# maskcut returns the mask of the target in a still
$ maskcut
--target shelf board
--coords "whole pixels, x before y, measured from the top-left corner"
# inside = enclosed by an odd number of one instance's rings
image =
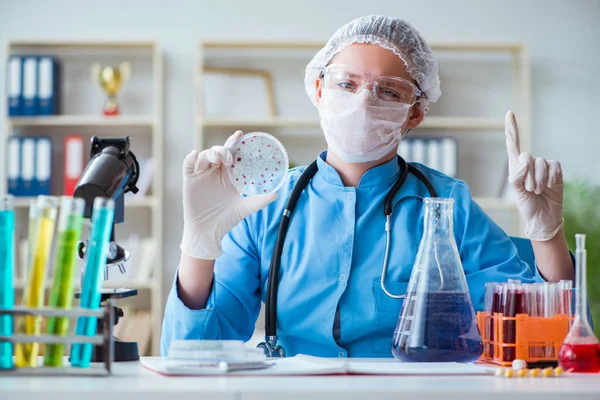
[[[288,50],[318,50],[324,46],[326,42],[314,41],[226,41],[209,40],[200,43],[200,47],[206,49],[265,49]],[[495,52],[512,52],[521,51],[524,47],[521,43],[503,42],[492,43],[474,42],[430,42],[429,44],[432,50],[470,51]]]
[[[116,282],[112,285],[111,282],[104,282],[101,288],[108,289],[113,289],[124,288],[142,290],[153,290],[157,288],[157,284],[151,281],[147,282]]]
[[[268,128],[319,128],[320,124],[317,118],[303,117],[296,117],[292,118],[284,117],[272,117],[274,118],[259,119],[219,118],[206,118],[200,122],[200,127],[221,128],[257,128],[261,127]],[[504,119],[473,117],[439,117],[431,116],[424,119],[419,128],[438,129],[475,130],[479,129],[484,130],[504,130]]]
[[[494,210],[517,210],[516,203],[506,201],[500,198],[488,197],[475,197],[474,199],[476,203],[478,203],[483,209],[487,211]]]
[[[441,129],[472,130],[500,130],[504,133],[505,123],[504,119],[487,118],[477,117],[440,117],[432,116],[430,117],[426,117],[418,128]]]
[[[77,127],[132,127],[136,126],[141,127],[149,127],[155,125],[155,118],[151,115],[132,115],[110,116],[110,117],[99,115],[59,115],[55,116],[23,117],[14,117],[8,119],[8,123],[14,126],[19,126],[23,127],[32,126],[54,126]]]
[[[225,128],[248,127],[269,127],[273,128],[277,127],[298,128],[316,128],[320,127],[318,119],[314,118],[304,118],[300,117],[296,118],[280,117],[272,117],[274,118],[260,119],[248,119],[226,118],[207,118],[200,123],[201,126],[208,127],[221,127]]]
[[[144,49],[148,50],[157,47],[157,43],[152,41],[105,41],[95,40],[75,41],[53,40],[13,40],[8,43],[11,48],[25,49],[32,48],[61,49],[69,49],[67,50],[80,49],[89,50],[126,49],[130,50],[137,49]]]
[[[157,202],[156,198],[152,196],[147,196],[139,198],[129,198],[126,194],[125,196],[125,206],[131,208],[141,208],[146,207],[150,208],[156,206]]]
[[[154,290],[159,286],[154,282],[150,281],[141,283],[133,282],[119,282],[112,285],[108,282],[103,283],[102,288],[107,289],[128,288],[140,290]],[[14,289],[18,290],[22,290],[24,287],[24,281],[20,279],[14,282]],[[52,281],[48,280],[45,284],[45,289],[50,290],[52,286]],[[75,287],[76,292],[82,289],[79,287]]]
[[[147,196],[137,199],[125,198],[125,207],[129,208],[133,208],[154,207],[157,203],[155,198],[151,196]],[[34,197],[14,197],[14,208],[28,208],[30,204]]]

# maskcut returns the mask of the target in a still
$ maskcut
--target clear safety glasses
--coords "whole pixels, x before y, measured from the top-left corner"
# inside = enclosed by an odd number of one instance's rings
[[[414,84],[400,77],[388,76],[378,76],[374,77],[367,73],[362,72],[350,66],[339,64],[333,64],[324,68],[322,75],[324,88],[332,89],[356,93],[361,89],[366,88],[368,84],[371,84],[370,89],[374,96],[381,100],[409,104],[413,105],[422,94],[422,91]]]

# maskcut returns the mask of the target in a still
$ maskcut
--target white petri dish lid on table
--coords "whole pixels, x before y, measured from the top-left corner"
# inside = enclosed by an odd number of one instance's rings
[[[262,132],[254,132],[243,135],[232,147],[233,162],[232,167],[228,169],[230,181],[236,188],[241,195],[258,195],[271,193],[277,191],[283,184],[287,176],[289,165],[288,155],[282,144],[272,135]]]

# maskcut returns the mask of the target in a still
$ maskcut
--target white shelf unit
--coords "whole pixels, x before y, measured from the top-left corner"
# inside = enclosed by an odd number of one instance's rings
[[[8,125],[13,127],[34,126],[49,127],[53,126],[64,127],[153,127],[158,124],[153,115],[144,116],[146,115],[136,116],[129,115],[113,116],[109,117],[100,115],[96,116],[92,115],[59,115],[55,116],[25,117],[16,117],[8,119]]]
[[[278,53],[280,57],[302,57],[302,69],[310,59],[324,44],[320,42],[298,42],[205,41],[198,44],[198,62],[194,72],[195,100],[194,104],[196,133],[195,142],[196,149],[203,149],[214,143],[208,143],[207,137],[217,131],[222,143],[235,130],[276,129],[280,138],[293,137],[297,139],[304,137],[306,142],[312,142],[322,137],[317,117],[287,116],[280,115],[256,118],[240,118],[233,116],[217,116],[205,115],[203,94],[205,76],[204,69],[218,64],[219,54],[225,59],[246,57],[254,61],[268,54]],[[521,151],[531,152],[530,99],[530,69],[528,52],[525,46],[519,43],[465,43],[439,42],[430,44],[434,52],[467,53],[478,53],[484,56],[494,53],[506,54],[510,59],[511,90],[512,98],[506,108],[512,109],[518,117]],[[420,129],[432,129],[440,131],[449,131],[454,137],[481,132],[483,136],[504,135],[504,114],[492,117],[466,116],[455,115],[445,116],[428,115],[416,131]],[[522,232],[522,225],[514,202],[496,196],[474,197],[478,204],[487,211],[509,212],[519,221],[514,232]],[[303,79],[298,70],[294,71],[298,80]],[[307,96],[303,91],[294,94],[298,96]],[[445,92],[443,96],[447,97],[453,94]],[[262,67],[268,66],[267,58]],[[228,63],[227,68],[236,68]]]
[[[51,116],[9,117],[4,96],[1,101],[5,123],[0,133],[0,153],[6,155],[7,138],[13,135],[43,134],[62,144],[62,139],[65,135],[80,132],[85,139],[92,136],[109,137],[132,137],[132,150],[139,159],[138,147],[145,147],[146,157],[152,157],[154,165],[150,194],[144,197],[125,198],[125,223],[116,225],[115,229],[118,243],[120,228],[126,225],[137,234],[136,220],[128,219],[130,212],[142,212],[151,219],[145,232],[139,232],[140,236],[151,239],[156,245],[155,262],[151,267],[152,277],[147,281],[125,282],[119,281],[117,286],[109,281],[103,283],[103,287],[128,287],[138,289],[139,296],[145,296],[138,308],[150,310],[151,315],[149,355],[158,355],[163,312],[162,286],[163,234],[163,84],[163,57],[161,48],[157,43],[148,41],[58,41],[15,40],[7,42],[6,55],[21,54],[42,54],[56,56],[59,60],[66,59],[72,64],[68,71],[61,66],[61,103],[64,114]],[[143,84],[147,92],[138,95],[140,87],[133,84],[138,75],[134,67],[130,81],[125,84],[122,92],[118,96],[122,111],[120,116],[103,116],[101,112],[102,103],[96,102],[105,96],[98,85],[87,78],[87,90],[75,90],[76,99],[67,98],[63,87],[69,79],[84,81],[92,61],[103,62],[124,61],[135,58],[149,78]],[[15,197],[17,228],[23,235],[26,231],[28,208],[32,197]],[[127,101],[121,96],[129,85],[134,85],[128,96],[147,103],[144,112],[128,112]],[[7,193],[6,163],[4,159],[0,168],[0,193]],[[25,282],[20,277],[15,283],[16,292],[22,291]],[[73,103],[92,103],[89,109],[85,110]],[[62,181],[62,169],[53,170],[53,178],[58,175]],[[53,184],[53,195],[61,195],[60,189]],[[51,277],[47,276],[46,291],[51,287]],[[83,156],[88,160],[89,152]]]

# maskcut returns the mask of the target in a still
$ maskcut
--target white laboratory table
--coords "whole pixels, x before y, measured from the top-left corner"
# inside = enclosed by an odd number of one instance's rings
[[[237,400],[254,399],[292,400],[299,399],[321,400],[349,400],[358,399],[381,400],[387,399],[402,400],[416,399],[425,400],[435,399],[452,400],[493,400],[497,399],[520,400],[575,400],[600,399],[600,374],[590,375],[586,374],[565,376],[557,378],[500,378],[493,376],[331,376],[299,377],[166,377],[147,370],[137,362],[115,364],[113,376],[95,377],[83,377],[0,376],[0,400],[152,400],[156,399],[183,400],[227,399]]]

